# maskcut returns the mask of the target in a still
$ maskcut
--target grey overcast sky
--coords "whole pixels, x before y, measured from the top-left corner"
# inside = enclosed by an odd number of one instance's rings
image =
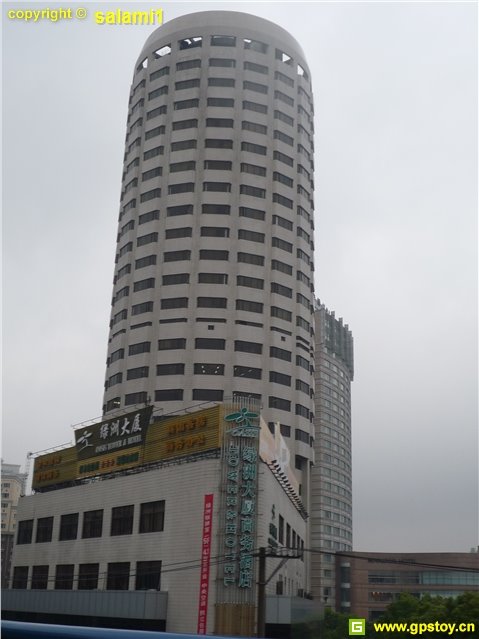
[[[355,342],[355,378],[352,391],[353,425],[354,542],[355,550],[396,551],[467,551],[478,543],[477,264],[477,44],[477,3],[343,2],[134,2],[111,4],[3,3],[4,212],[3,217],[3,457],[7,462],[24,464],[27,453],[72,441],[72,425],[100,415],[101,411],[129,84],[137,57],[153,26],[96,26],[93,10],[163,8],[165,21],[196,10],[238,10],[264,17],[286,28],[301,44],[311,68],[316,110],[316,295],[351,327]],[[91,15],[85,20],[27,23],[7,19],[9,8],[86,7]]]

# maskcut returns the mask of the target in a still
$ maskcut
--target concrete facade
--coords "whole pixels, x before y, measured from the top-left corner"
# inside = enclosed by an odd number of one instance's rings
[[[268,21],[243,13],[216,11],[191,14],[166,23],[151,35],[136,62],[130,95],[104,398],[104,414],[150,400],[159,416],[204,402],[246,396],[259,400],[265,421],[279,423],[296,460],[295,470],[307,496],[314,434],[313,417],[313,228],[313,102],[309,70],[300,46],[287,32]]]
[[[348,326],[318,301],[315,314],[315,427],[316,436],[314,444],[316,463],[312,470],[311,501],[311,547],[322,552],[312,554],[312,590],[315,601],[319,603],[320,608],[337,606],[336,595],[335,551],[352,551],[352,500],[351,383],[354,377],[353,338]],[[344,607],[343,612],[349,612],[348,608]]]
[[[340,552],[336,556],[336,592],[338,612],[345,610],[358,617],[373,620],[379,617],[390,604],[396,600],[400,593],[407,592],[418,598],[427,595],[453,597],[469,591],[479,591],[479,556],[477,552],[468,553],[348,553],[343,557]]]
[[[20,498],[24,491],[26,479],[26,475],[20,472],[20,465],[8,464],[4,464],[2,459],[1,478],[1,575],[2,584],[8,584],[11,568],[11,558],[16,530],[17,516],[17,505]]]

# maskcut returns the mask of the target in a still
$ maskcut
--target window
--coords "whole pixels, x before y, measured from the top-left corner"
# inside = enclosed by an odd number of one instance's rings
[[[249,81],[243,81],[243,89],[252,91],[263,94],[267,94],[268,92],[268,86],[266,85],[261,84]]]
[[[229,251],[213,250],[209,250],[203,249],[199,251],[200,255],[200,259],[211,260],[215,260],[228,261],[229,257]]]
[[[203,338],[195,338],[195,349],[204,349],[221,350],[225,350],[225,339]]]
[[[262,42],[245,38],[243,41],[244,43],[244,49],[247,49],[262,53],[267,53],[268,47],[268,45]]]
[[[49,542],[52,540],[53,522],[53,516],[50,517],[40,518],[37,521],[36,538],[36,543]]]
[[[268,404],[269,408],[274,408],[285,411],[290,412],[291,408],[291,402],[287,400],[280,398],[272,396],[271,397],[270,395]]]
[[[158,350],[167,350],[186,349],[186,338],[170,338],[168,339],[162,339],[158,340]]]
[[[117,563],[108,563],[107,579],[106,590],[128,590],[129,584],[130,562],[119,562]]]
[[[170,309],[184,308],[188,308],[188,297],[178,297],[176,298],[163,298],[161,301],[161,309],[165,310]]]
[[[274,293],[284,296],[288,298],[292,299],[292,289],[274,282],[272,282],[271,285],[271,292]]]
[[[211,35],[211,46],[215,46],[236,47],[236,37],[232,36],[216,35]]]
[[[202,214],[221,214],[230,215],[230,205],[217,204],[202,204]]]
[[[146,117],[147,121],[156,117],[167,113],[167,106],[165,105],[161,105],[163,106],[158,107],[147,112]]]
[[[206,126],[209,127],[217,127],[222,128],[220,127],[229,128],[233,128],[234,123],[234,119],[216,118],[206,118]]]
[[[143,353],[148,352],[150,352],[151,344],[148,340],[147,342],[142,342],[130,345],[129,348],[128,355],[134,355]]]
[[[142,378],[148,377],[149,373],[149,367],[145,366],[141,366],[143,367],[139,367],[127,370],[127,380],[137,379]]]
[[[294,139],[291,137],[278,130],[274,130],[274,139],[280,140],[281,141],[290,146],[294,146]]]
[[[181,90],[185,90],[191,88],[195,88],[200,86],[200,79],[198,78],[193,78],[195,79],[191,79],[175,82],[175,88],[177,91]]]
[[[131,311],[131,315],[133,316],[144,313],[153,311],[153,302],[149,301],[150,302],[145,302],[138,304],[132,306]]]
[[[228,275],[221,273],[198,273],[198,283],[215,284],[228,284]]]
[[[231,192],[231,183],[227,182],[203,182],[203,191],[216,192]]]
[[[170,285],[174,285],[178,284],[189,283],[189,273],[180,273],[178,274],[174,274],[166,275],[162,276],[162,286]]]
[[[78,590],[92,590],[97,589],[98,585],[99,567],[99,563],[92,563],[88,564],[79,564],[78,585]]]
[[[134,505],[129,505],[112,508],[111,527],[110,535],[114,536],[127,534],[131,534],[133,529],[133,525]]]
[[[145,140],[147,140],[152,139],[152,138],[165,133],[165,127],[166,126],[162,125],[145,132]]]
[[[156,369],[157,375],[183,375],[185,366],[183,363],[174,363],[168,364],[157,365]]]
[[[202,45],[202,37],[200,36],[196,36],[198,37],[193,37],[184,39],[178,41],[179,49],[180,50],[190,49],[203,46]]]
[[[249,366],[233,366],[233,375],[236,377],[240,377],[252,379],[262,379],[262,370],[258,368],[254,368]]]
[[[276,71],[274,75],[275,79],[280,81],[292,88],[294,88],[294,80],[292,79],[288,76],[278,71]]]
[[[88,511],[84,513],[83,520],[82,538],[87,538],[102,537],[103,510],[101,508],[100,510]]]
[[[265,218],[265,212],[261,210],[254,209],[249,207],[240,207],[239,210],[239,215],[241,216],[259,220],[264,220]]]
[[[293,229],[293,225],[292,222],[278,215],[273,215],[272,218],[273,224],[280,226],[290,231],[294,230]]]
[[[178,184],[170,185],[168,187],[168,194],[177,194],[181,193],[194,192],[194,183],[182,183]]]
[[[179,61],[176,65],[176,70],[179,71],[197,68],[201,68],[201,60],[199,59],[193,59],[191,60],[187,60],[180,62]]]
[[[300,237],[309,243],[310,241],[310,236],[305,230],[298,226],[297,229],[297,236]]]
[[[115,385],[122,383],[122,373],[120,372],[113,375],[108,379],[108,383],[107,387],[110,388],[114,386]]]
[[[293,246],[292,244],[281,239],[276,237],[272,237],[272,246],[275,247],[279,248],[290,253],[292,253]]]
[[[308,408],[300,404],[296,404],[295,407],[295,414],[307,418],[305,419],[309,419],[310,415],[310,412]],[[306,443],[309,443],[309,439],[308,442]]]
[[[225,170],[232,171],[232,161],[214,160],[204,160],[204,168],[211,170]]]
[[[222,308],[227,309],[227,299],[219,297],[197,297],[197,308]]]
[[[287,176],[283,174],[278,172],[274,172],[273,175],[273,180],[281,183],[289,187],[292,187],[294,183],[293,179],[292,179]]]
[[[193,212],[193,205],[177,205],[179,206],[175,206],[167,207],[167,217],[179,216],[180,215],[192,214]]]
[[[290,351],[276,347],[270,347],[270,357],[277,358],[286,361],[291,362],[291,357],[292,355]]]
[[[224,375],[224,368],[225,368],[224,364],[195,363],[194,366],[194,374],[203,375]]]
[[[237,252],[237,258],[238,262],[258,265],[263,266],[264,264],[264,257],[259,255],[252,254],[241,252]]]
[[[162,174],[162,168],[160,167],[156,167],[152,169],[142,173],[142,181],[146,181],[153,178],[157,176],[161,176]]]
[[[191,170],[195,170],[196,164],[196,162],[192,160],[188,161],[180,162],[176,163],[172,163],[169,165],[169,169],[170,173],[186,171]]]
[[[163,146],[159,146],[144,152],[143,159],[146,160],[150,159],[159,155],[163,155],[164,151],[164,147]]]
[[[168,93],[168,87],[169,86],[165,85],[163,86],[158,88],[148,94],[148,100],[152,100],[163,95],[167,95]]]
[[[178,130],[182,130],[190,128],[197,128],[198,126],[198,119],[188,119],[184,120],[175,122],[172,123],[172,130],[174,131]]]
[[[18,522],[17,543],[18,545],[23,544],[28,544],[32,543],[33,523],[33,519],[29,520],[23,520]]]
[[[150,81],[153,81],[158,78],[167,75],[169,75],[169,68],[170,67],[166,66],[161,68],[150,74]]]
[[[33,566],[32,574],[31,589],[47,589],[48,585],[48,579],[49,565],[41,565],[39,566]]]
[[[113,316],[112,322],[112,326],[121,321],[127,318],[127,313],[128,313],[126,309],[123,310]]]
[[[208,78],[208,86],[219,87],[231,87],[231,88],[235,86],[235,80],[232,78],[221,78],[211,77],[213,78]]]
[[[147,392],[143,391],[143,392],[130,393],[125,395],[125,406],[133,405],[142,404],[146,403],[148,398]]]
[[[243,172],[256,175],[265,176],[266,176],[266,168],[261,166],[245,163],[241,163],[241,172]]]
[[[298,390],[304,393],[309,396],[310,396],[310,386],[301,380],[297,379],[296,382],[296,390]]]
[[[160,214],[159,210],[154,210],[149,212],[148,212],[139,216],[138,223],[140,225],[146,223],[150,221],[157,220],[159,219]]]
[[[296,355],[296,365],[301,367],[309,372],[310,370],[310,365],[308,360],[299,355]]]
[[[190,260],[191,256],[191,250],[180,250],[178,251],[172,251],[164,253],[164,262],[183,261]]]
[[[158,240],[158,234],[157,232],[153,232],[139,237],[137,239],[137,246],[142,246],[151,243],[157,242]]]
[[[192,237],[192,227],[180,227],[178,228],[166,229],[165,234],[165,239],[175,239],[187,237]]]
[[[241,145],[241,150],[246,151],[253,153],[262,155],[266,155],[268,149],[264,146],[255,144],[248,142],[242,142]]]
[[[116,397],[106,402],[106,404],[104,408],[104,412],[106,412],[119,408],[121,403],[121,399],[120,397]]]
[[[243,229],[238,230],[238,238],[259,243],[264,243],[265,234],[256,232]]]
[[[269,108],[265,105],[245,100],[242,104],[243,109],[261,113],[266,114]]]
[[[249,300],[236,299],[236,310],[240,310],[257,313],[263,313],[263,304],[258,302],[254,302]]]
[[[67,514],[61,515],[59,537],[59,541],[66,540],[72,540],[77,539],[78,523],[79,517],[79,513],[73,513],[71,514]]]
[[[252,131],[252,132],[266,135],[267,133],[267,126],[256,122],[244,121],[242,121],[242,128],[243,130]]]
[[[215,389],[193,389],[192,399],[198,401],[223,401],[223,390]]]
[[[164,390],[159,390],[155,391],[155,401],[183,401],[183,389],[166,389]]]
[[[133,248],[133,243],[131,242],[129,242],[122,247],[121,247],[118,255],[120,259],[122,257],[129,252],[131,252]]]
[[[172,142],[171,145],[171,150],[172,152],[185,150],[192,149],[196,149],[197,147],[197,141],[195,140],[181,140],[183,141]]]
[[[291,385],[291,376],[283,374],[278,372],[272,371],[270,371],[269,381],[272,382],[284,385],[290,387]]]
[[[298,292],[296,296],[297,300],[297,303],[299,303],[309,310],[310,308],[310,304],[308,298],[303,295],[299,293]]]
[[[285,263],[278,260],[272,260],[271,262],[271,266],[272,270],[277,270],[286,274],[291,275],[292,275],[293,270],[291,266]]]
[[[205,139],[205,148],[213,148],[232,149],[233,147],[233,141],[228,139]]]
[[[291,117],[279,110],[275,110],[274,113],[274,118],[279,120],[291,126],[295,125],[294,124],[294,118]]]
[[[229,237],[229,227],[201,227],[200,234],[204,237],[225,237],[225,238]]]
[[[191,108],[195,108],[199,106],[199,100],[198,98],[194,98],[192,99],[191,99],[179,101],[174,102],[174,110],[182,110]]]
[[[73,588],[74,564],[60,564],[56,566],[55,581],[55,589],[62,590],[72,590]]]
[[[269,70],[267,66],[247,61],[245,61],[244,64],[244,69],[246,70],[250,70],[259,73],[268,75]]]
[[[248,185],[240,185],[240,192],[241,194],[250,195],[250,196],[264,199],[265,198],[266,190]]]
[[[122,348],[117,350],[112,353],[109,359],[110,364],[115,362],[116,361],[124,358],[124,349]],[[61,535],[60,538],[61,540]]]
[[[222,67],[235,68],[236,66],[236,60],[234,59],[216,58],[210,58],[209,61],[209,66],[212,67]]]
[[[161,561],[141,561],[136,563],[136,569],[135,590],[160,590],[161,578]]]
[[[28,582],[28,566],[15,566],[13,571],[13,575],[12,588],[15,589],[26,589]]]
[[[257,278],[238,275],[237,278],[237,286],[243,286],[263,290],[264,286],[264,280]]]
[[[140,198],[140,202],[144,202],[149,201],[153,199],[161,197],[161,190],[160,188],[156,188],[141,194]]]
[[[133,288],[134,292],[142,291],[143,290],[150,289],[155,287],[155,278],[148,278],[134,283],[134,287]]]
[[[234,99],[230,98],[209,97],[211,98],[207,98],[207,106],[218,107],[234,107]]]

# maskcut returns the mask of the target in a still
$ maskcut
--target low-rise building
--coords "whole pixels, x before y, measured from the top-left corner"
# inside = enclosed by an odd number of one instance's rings
[[[20,472],[20,465],[8,464],[4,464],[2,459],[1,478],[1,578],[3,586],[7,585],[10,577],[12,552],[14,543],[14,538],[16,530],[17,514],[17,506],[20,496],[24,491],[26,475]]]

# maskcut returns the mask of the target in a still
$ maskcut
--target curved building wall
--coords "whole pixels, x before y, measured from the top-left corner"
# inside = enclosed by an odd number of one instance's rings
[[[318,304],[315,316],[316,333],[315,370],[315,422],[316,434],[315,445],[316,465],[313,469],[311,481],[311,547],[322,552],[312,555],[312,589],[314,598],[329,607],[335,608],[335,551],[352,551],[352,478],[351,455],[351,384],[354,374],[353,351],[353,340],[351,332],[347,326],[323,305]]]
[[[242,13],[213,11],[177,18],[152,33],[137,61],[130,93],[104,399],[104,414],[151,400],[157,416],[209,401],[219,401],[234,396],[251,396],[261,400],[265,420],[280,423],[295,458],[298,475],[313,457],[313,218],[313,102],[309,72],[300,47],[288,33],[268,21]]]

